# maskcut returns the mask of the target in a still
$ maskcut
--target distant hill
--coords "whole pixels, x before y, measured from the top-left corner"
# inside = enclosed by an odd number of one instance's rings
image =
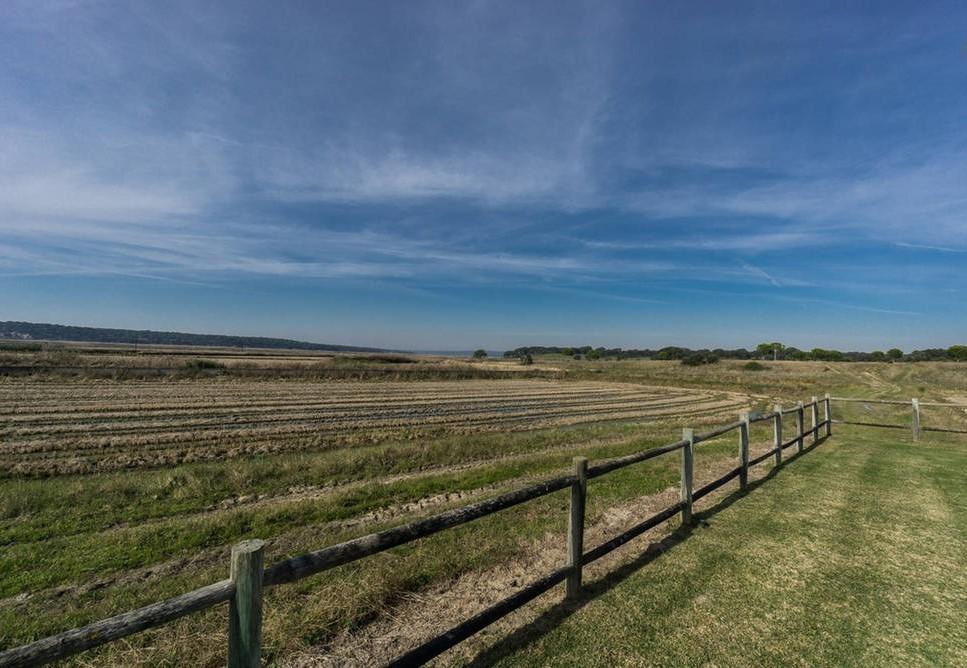
[[[231,347],[265,348],[351,352],[394,352],[385,349],[307,342],[276,338],[188,333],[159,331],[85,327],[11,321],[0,321],[0,340],[18,340],[25,341],[36,340],[139,344]]]

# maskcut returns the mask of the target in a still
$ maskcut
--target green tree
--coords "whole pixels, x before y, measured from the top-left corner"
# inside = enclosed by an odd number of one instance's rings
[[[519,360],[522,365],[528,366],[533,364],[533,357],[529,352],[525,352],[520,355]]]
[[[588,351],[587,356],[586,354],[587,359],[592,360],[597,360],[601,358],[601,354],[599,350],[595,349],[591,349],[593,350]]]
[[[955,345],[948,348],[947,353],[950,359],[958,361],[967,361],[967,345]]]
[[[898,360],[902,359],[904,354],[903,351],[897,348],[892,348],[886,352],[888,358],[892,360]]]
[[[488,357],[487,352],[483,349],[476,349],[472,355],[474,359],[484,359]]]
[[[763,357],[770,355],[772,355],[774,361],[777,360],[779,355],[786,347],[780,342],[759,343],[756,349],[758,354]]]

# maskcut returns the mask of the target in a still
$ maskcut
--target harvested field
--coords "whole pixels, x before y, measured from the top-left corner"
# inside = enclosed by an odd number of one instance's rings
[[[748,403],[745,396],[729,392],[648,387],[622,383],[584,382],[566,383],[536,380],[468,381],[409,383],[358,383],[208,379],[166,382],[19,381],[12,379],[0,385],[0,471],[9,475],[56,475],[163,466],[283,452],[316,451],[377,442],[391,436],[536,429],[602,421],[645,420],[668,416],[696,416],[735,412]]]
[[[829,390],[834,395],[949,401],[964,394],[962,368],[951,365],[830,365],[814,363],[773,363],[753,374],[728,361],[701,370],[667,362],[540,360],[562,377],[535,378],[493,369],[503,376],[391,382],[360,373],[363,363],[354,359],[331,367],[348,366],[356,381],[317,377],[244,376],[220,368],[211,375],[99,378],[38,371],[0,378],[0,619],[0,647],[10,647],[184,592],[226,577],[230,545],[247,538],[264,538],[268,563],[499,494],[569,470],[575,454],[600,460],[670,443],[688,426],[700,431],[735,419],[738,411],[767,408]],[[269,590],[266,600],[264,658],[271,665],[368,665],[391,656],[529,581],[534,571],[559,564],[563,557],[567,497],[563,491],[306,580]],[[78,656],[68,665],[225,665],[225,610],[219,608]],[[671,455],[643,462],[594,483],[588,501],[588,539],[598,543],[676,496],[681,458]],[[441,665],[500,659],[487,645],[517,631],[515,624],[557,604],[552,595],[442,658]],[[706,484],[737,464],[736,431],[700,444],[695,455],[695,487]],[[772,424],[752,424],[750,450],[754,458],[772,447]],[[598,565],[603,578],[616,564],[636,561],[644,543]],[[945,408],[923,413],[928,424],[947,425],[963,409]],[[900,405],[889,417],[908,425],[910,409]],[[928,434],[921,445],[949,434]],[[480,365],[460,364],[476,374]],[[846,404],[833,407],[846,418]]]
[[[622,455],[668,441],[685,425],[717,424],[752,406],[748,395],[718,390],[685,389],[616,382],[526,379],[395,382],[351,382],[238,378],[233,376],[123,381],[38,375],[0,380],[0,646],[10,646],[151,602],[223,577],[230,545],[255,535],[268,541],[271,562],[397,523],[501,493],[565,469],[575,454],[599,458]],[[370,622],[405,595],[523,557],[537,540],[560,529],[559,498],[549,498],[404,551],[407,565],[402,568],[388,555],[295,586],[273,589],[266,653],[277,659],[325,650],[340,633]],[[112,665],[223,665],[224,619],[214,612],[106,647],[76,661]],[[601,511],[668,487],[677,478],[677,459],[669,458],[645,467],[599,500]],[[734,443],[702,449],[699,478],[726,465],[735,455]],[[286,625],[299,619],[298,631]]]

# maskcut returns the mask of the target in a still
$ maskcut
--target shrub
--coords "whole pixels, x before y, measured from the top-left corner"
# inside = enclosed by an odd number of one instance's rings
[[[20,352],[39,352],[43,350],[43,344],[36,342],[25,342],[14,340],[8,341],[4,340],[0,340],[0,350],[8,350]]]
[[[718,357],[711,352],[695,352],[685,355],[681,360],[681,364],[689,366],[698,366],[716,363],[720,360]]]
[[[368,362],[392,364],[410,364],[417,363],[417,360],[404,355],[394,354],[371,354],[357,357],[357,358]]]
[[[331,365],[341,368],[365,368],[387,364],[416,364],[417,360],[403,355],[393,354],[370,354],[368,355],[337,355],[332,358]]]
[[[759,371],[768,369],[767,366],[756,361],[750,361],[742,366],[743,369],[749,371]]]
[[[483,349],[478,349],[473,352],[472,357],[475,359],[484,359],[488,357],[487,352]]]
[[[528,366],[533,364],[533,358],[531,354],[525,352],[520,355],[519,360],[522,365]]]
[[[187,361],[183,368],[191,370],[207,370],[224,369],[226,365],[215,361],[206,359],[198,358]]]

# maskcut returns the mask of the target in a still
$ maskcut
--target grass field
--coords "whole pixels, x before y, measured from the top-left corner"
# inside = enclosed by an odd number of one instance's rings
[[[722,424],[744,408],[760,408],[828,392],[868,396],[956,400],[967,394],[964,376],[957,365],[778,363],[753,373],[730,361],[697,370],[666,362],[585,362],[548,358],[533,365],[555,379],[522,378],[514,362],[488,362],[485,379],[384,382],[370,380],[399,362],[351,361],[349,367],[374,366],[377,373],[357,382],[323,377],[236,376],[232,371],[151,379],[41,373],[0,378],[0,646],[12,646],[225,578],[229,546],[247,536],[268,539],[268,562],[490,496],[566,469],[575,454],[600,459],[675,441],[682,427]],[[468,615],[562,562],[566,494],[559,493],[406,547],[270,592],[266,600],[265,655],[278,665],[371,665]],[[224,662],[225,612],[217,609],[78,657],[77,665],[219,665]],[[677,496],[678,459],[667,456],[608,477],[589,500],[589,537],[608,537]],[[734,437],[703,443],[696,455],[697,486],[735,465]],[[450,664],[471,661],[487,648],[474,640],[444,660]],[[767,449],[772,435],[764,424],[753,431],[753,455]],[[485,367],[448,361],[460,379]],[[962,407],[947,411],[960,420]]]
[[[677,665],[780,666],[801,665],[858,666],[967,665],[967,487],[967,442],[950,439],[923,445],[883,437],[867,429],[849,428],[743,498],[726,498],[703,515],[705,521],[687,537],[661,553],[656,551],[628,567],[602,576],[589,585],[588,598],[574,606],[556,606],[534,622],[527,643],[494,645],[477,662],[513,666],[606,666]]]

